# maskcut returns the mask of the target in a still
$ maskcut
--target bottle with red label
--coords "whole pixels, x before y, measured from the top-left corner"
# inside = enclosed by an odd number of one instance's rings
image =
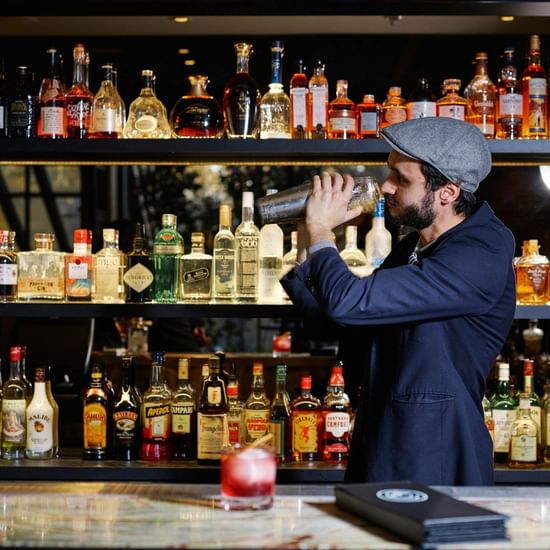
[[[243,434],[243,421],[244,403],[239,398],[239,382],[235,374],[230,373],[227,387],[228,409],[227,417],[228,419],[228,431],[229,443],[233,445],[242,442]]]
[[[323,414],[324,436],[323,456],[324,460],[331,462],[346,462],[349,454],[350,444],[351,401],[344,390],[344,386],[343,367],[341,361],[333,367],[326,394],[323,400]]]
[[[309,462],[316,461],[321,459],[323,442],[322,438],[323,426],[322,406],[320,400],[311,394],[312,382],[311,376],[302,376],[300,384],[301,394],[292,401],[291,408],[292,448],[292,454],[295,461],[305,461]]]

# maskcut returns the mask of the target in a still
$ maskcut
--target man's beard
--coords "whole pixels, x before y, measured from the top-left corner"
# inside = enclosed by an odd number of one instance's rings
[[[408,226],[418,230],[424,229],[432,224],[436,216],[433,207],[435,197],[435,193],[432,191],[427,191],[419,206],[416,204],[411,204],[404,207],[402,214],[394,216],[388,212],[388,220],[393,224],[397,226]],[[392,200],[391,196],[388,202],[392,204]]]

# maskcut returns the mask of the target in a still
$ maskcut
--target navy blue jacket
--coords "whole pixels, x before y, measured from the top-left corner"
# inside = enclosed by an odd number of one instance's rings
[[[352,482],[402,480],[406,479],[433,485],[485,485],[493,483],[492,443],[485,425],[482,406],[486,377],[508,334],[515,311],[515,281],[512,263],[515,249],[514,237],[483,201],[468,218],[443,234],[419,257],[417,264],[407,264],[418,239],[417,233],[411,233],[396,245],[381,267],[368,277],[360,279],[351,273],[334,248],[322,248],[284,277],[281,282],[304,319],[326,320],[353,333],[353,339],[346,338],[348,357],[366,358],[360,366],[364,379],[345,480]]]

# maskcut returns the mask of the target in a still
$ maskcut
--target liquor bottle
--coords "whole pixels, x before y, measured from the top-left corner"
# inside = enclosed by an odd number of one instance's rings
[[[309,126],[308,121],[308,80],[305,71],[304,61],[300,59],[297,63],[296,71],[291,78],[290,83],[290,108],[291,130],[291,137],[295,139],[304,139],[308,137],[307,130]]]
[[[336,97],[328,104],[328,137],[331,139],[355,139],[357,136],[357,109],[355,103],[348,98],[348,80],[337,80],[336,87]]]
[[[257,138],[259,133],[261,95],[257,83],[249,74],[249,59],[253,51],[252,44],[244,42],[239,42],[234,44],[237,59],[236,74],[231,77],[225,86],[223,97],[223,108],[227,138]]]
[[[323,457],[325,461],[340,463],[346,462],[349,455],[351,436],[351,415],[352,409],[350,400],[348,396],[345,392],[345,386],[343,374],[343,366],[341,362],[333,366],[326,394],[323,400],[323,416],[324,434]]]
[[[29,251],[21,251],[17,253],[18,269],[18,300],[63,300],[65,296],[65,284],[64,253],[52,250],[55,237],[52,233],[34,233],[35,250]]]
[[[401,87],[397,86],[393,86],[389,88],[387,96],[382,105],[382,113],[380,125],[380,130],[389,125],[405,121],[407,119],[406,100],[401,95]]]
[[[467,86],[464,92],[464,95],[468,102],[467,112],[465,120],[478,128],[486,138],[490,139],[494,137],[495,109],[495,87],[488,74],[488,58],[486,52],[477,52],[475,58],[475,73],[473,78]]]
[[[485,424],[491,438],[493,449],[493,458],[494,456],[494,421],[492,415],[491,402],[485,394],[482,401],[482,405],[484,416]]]
[[[20,345],[16,347],[18,347],[20,351],[20,375],[23,382],[26,388],[26,397],[27,405],[31,401],[33,394],[33,386],[30,381],[26,374],[26,369],[27,345]]]
[[[523,139],[546,139],[548,136],[548,103],[547,76],[545,71],[540,62],[541,57],[540,46],[540,39],[539,35],[534,34],[530,36],[530,47],[528,57],[528,65],[524,70],[521,77],[523,101],[523,118],[521,135]]]
[[[538,439],[539,441],[539,428],[531,414],[530,400],[528,394],[522,393],[519,400],[519,408],[517,413],[517,417],[512,424],[510,436],[510,444],[508,460],[508,467],[516,469],[531,469],[536,468],[540,460]]]
[[[348,225],[345,229],[345,248],[340,251],[340,255],[348,267],[350,271],[358,277],[365,277],[367,274],[367,259],[364,253],[357,247],[357,226],[353,225]]]
[[[232,300],[235,298],[236,286],[236,248],[235,237],[231,229],[232,213],[231,205],[221,204],[219,211],[219,229],[214,238],[213,247],[212,298],[216,301]]]
[[[88,87],[86,83],[86,65],[88,58],[83,44],[76,44],[73,50],[73,76],[72,85],[67,92],[66,97],[67,125],[67,136],[70,138],[76,138],[83,139],[87,138],[90,127],[90,121],[91,108],[94,97],[94,95]]]
[[[25,454],[26,458],[35,459],[46,459],[54,457],[54,423],[55,419],[54,410],[49,400],[46,392],[45,373],[45,367],[36,367],[35,372],[35,380],[33,397],[26,410],[26,421],[27,429]]]
[[[150,253],[145,248],[146,241],[144,224],[140,223],[136,223],[135,233],[132,251],[127,254],[126,259],[126,270],[123,277],[126,294],[126,302],[136,302],[141,303],[152,301],[152,294],[154,278],[152,262]]]
[[[153,245],[154,301],[158,303],[175,303],[180,295],[179,287],[180,285],[180,258],[184,251],[184,244],[183,237],[177,232],[177,217],[172,214],[162,214],[162,228],[155,236]]]
[[[467,100],[459,95],[462,80],[455,78],[444,79],[441,89],[444,96],[436,101],[437,111],[437,116],[442,117],[448,117],[463,121],[465,120],[468,102]]]
[[[7,230],[0,230],[0,302],[12,302],[16,301],[17,295],[17,254],[14,249],[15,243],[15,232]]]
[[[18,459],[23,458],[25,454],[26,438],[26,422],[27,390],[20,373],[20,351],[19,347],[11,347],[9,355],[10,359],[10,372],[8,380],[4,384],[2,390],[2,435],[1,446],[3,459]]]
[[[121,138],[126,118],[125,113],[125,105],[116,87],[116,71],[112,63],[106,63],[102,66],[103,76],[99,90],[94,96],[91,112],[91,125],[89,135],[90,138],[116,139]]]
[[[8,93],[6,81],[5,66],[5,60],[4,56],[0,56],[0,139],[7,137],[7,131],[8,125],[7,121],[8,107]]]
[[[189,380],[189,360],[181,357],[178,361],[178,385],[172,397],[171,404],[172,434],[172,455],[174,459],[181,460],[195,459],[197,455],[197,399],[196,392]]]
[[[279,281],[282,275],[282,262],[284,251],[284,233],[278,224],[265,224],[260,228],[259,237],[259,260],[258,283],[258,297],[259,301],[269,303],[278,303],[282,302],[283,290]],[[277,193],[277,189],[268,189],[266,195]]]
[[[93,299],[95,302],[114,303],[125,303],[125,290],[123,277],[126,265],[126,255],[118,248],[118,230],[106,227],[103,231],[103,248],[96,253],[94,257],[94,286]]]
[[[53,445],[54,449],[53,456],[57,457],[59,453],[59,406],[54,397],[52,390],[52,369],[51,365],[45,365],[45,388],[47,397],[52,407],[54,412],[53,419]]]
[[[197,459],[199,464],[219,464],[222,448],[228,444],[228,420],[227,416],[228,410],[227,398],[225,385],[220,376],[220,362],[218,357],[212,355],[208,361],[208,367],[209,373],[204,382],[199,403],[197,422]]]
[[[212,255],[205,253],[205,236],[203,232],[193,232],[191,236],[191,253],[181,256],[182,284],[182,296],[184,300],[203,301],[209,301],[211,290]]]
[[[66,98],[66,89],[63,81],[61,64],[62,60],[61,56],[56,49],[50,49],[46,52],[49,58],[49,70],[47,75],[42,79],[38,95],[37,124],[37,129],[36,134],[38,138],[62,139],[67,137]]]
[[[516,406],[513,399],[510,395],[509,378],[509,363],[499,363],[499,381],[496,394],[493,399],[491,405],[494,424],[494,456],[495,462],[507,462],[512,425],[516,417]]]
[[[329,92],[328,81],[325,75],[325,66],[321,60],[317,60],[313,68],[313,73],[308,84],[308,136],[313,139],[323,139],[327,138],[328,111],[328,104]]]
[[[409,120],[426,117],[432,117],[436,116],[436,99],[434,94],[429,87],[429,82],[427,78],[422,77],[417,80],[417,86],[406,105],[407,111],[407,119]]]
[[[528,305],[542,305],[546,303],[550,300],[549,278],[550,262],[546,256],[539,254],[539,249],[538,240],[532,239],[523,242],[523,254],[515,264],[516,280],[516,290],[517,300],[519,304]]]
[[[105,375],[105,370],[103,364],[97,363],[92,365],[89,384],[85,391],[83,411],[83,459],[101,460],[108,458],[110,454],[111,426],[110,420],[112,416],[112,396],[110,392],[107,388],[104,381]]]
[[[253,221],[254,215],[254,197],[253,192],[246,191],[242,193],[242,220],[235,230],[236,248],[236,294],[237,300],[242,302],[249,301],[256,301],[258,297],[259,235],[259,230]]]
[[[380,138],[380,123],[382,108],[381,104],[377,103],[373,94],[365,94],[363,97],[363,101],[357,105],[357,116],[358,138]]]
[[[550,463],[550,380],[547,379],[544,387],[543,408],[542,442],[542,447],[544,458],[545,465],[546,464]]]
[[[523,389],[523,393],[529,397],[530,407],[530,412],[532,419],[536,422],[538,429],[539,444],[540,446],[542,433],[541,434],[542,422],[542,406],[541,401],[534,388],[534,360],[530,359],[524,359],[523,364],[524,385]]]
[[[542,345],[544,336],[544,332],[538,325],[538,319],[530,319],[528,322],[528,327],[522,331],[522,339],[524,347],[524,356],[532,358],[536,360],[542,351]]]
[[[365,239],[365,253],[367,260],[367,275],[370,275],[374,269],[378,268],[391,251],[392,243],[392,234],[386,229],[384,221],[384,211],[385,207],[384,198],[380,198],[377,202],[373,215],[371,228],[367,233]]]
[[[290,399],[286,387],[287,366],[283,363],[276,364],[276,385],[275,394],[270,408],[269,425],[269,431],[273,436],[272,444],[275,452],[276,459],[278,463],[288,462],[291,458],[291,448],[292,444],[291,437],[291,408]]]
[[[65,255],[65,287],[66,297],[68,301],[90,301],[92,297],[93,279],[93,263],[94,259],[92,253],[92,231],[87,229],[75,229],[73,233],[73,253]]]
[[[298,235],[297,231],[292,231],[290,237],[291,249],[283,255],[283,259],[282,264],[283,264],[282,271],[282,276],[286,275],[295,266],[297,261],[298,245]]]
[[[34,81],[34,74],[25,66],[17,66],[16,73],[13,85],[13,89],[9,96],[8,107],[8,138],[30,138],[35,137],[36,99]]]
[[[290,125],[290,99],[283,89],[282,78],[282,59],[284,52],[284,46],[282,41],[275,41],[271,43],[271,81],[269,85],[269,91],[261,98],[260,111],[260,139],[289,139],[291,136]]]
[[[172,131],[166,115],[166,108],[158,98],[153,90],[153,71],[148,69],[141,70],[141,78],[142,84],[140,94],[137,98],[132,101],[129,108],[128,115],[123,131],[123,137],[133,139],[168,139],[172,137]]]
[[[179,98],[171,109],[169,120],[170,125],[176,137],[181,138],[222,138],[224,133],[223,111],[219,102],[207,92],[208,76],[204,75],[188,75],[190,87],[186,94]]]
[[[268,431],[270,412],[270,401],[265,392],[263,368],[263,363],[254,361],[253,366],[253,378],[251,392],[245,403],[244,412],[244,443],[249,444],[264,436]]]
[[[309,462],[321,459],[323,446],[323,439],[322,432],[323,426],[322,405],[319,399],[313,396],[311,392],[312,383],[311,376],[302,376],[300,384],[301,394],[294,399],[291,404],[292,448],[292,454],[295,461],[304,461]]]
[[[517,70],[514,57],[515,53],[515,49],[510,47],[505,49],[503,56],[503,61],[501,70],[497,82],[496,123],[496,139],[519,139],[521,135],[523,120],[523,99],[521,89],[521,82],[518,78]]]
[[[243,443],[244,426],[243,428],[244,412],[244,402],[239,399],[239,382],[236,376],[234,375],[229,377],[229,380],[227,386],[228,410],[227,416],[228,422],[228,438],[231,445]]]
[[[167,393],[163,373],[163,367],[159,356],[153,353],[150,382],[149,386],[143,395],[141,404],[142,438],[140,453],[140,459],[150,461],[161,461],[168,460],[171,456],[171,415],[170,406],[171,396]]]

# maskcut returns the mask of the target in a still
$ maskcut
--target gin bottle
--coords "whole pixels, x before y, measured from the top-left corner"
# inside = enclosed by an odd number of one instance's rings
[[[93,101],[94,95],[87,86],[86,77],[87,64],[89,61],[83,44],[76,44],[73,50],[73,78],[72,85],[67,92],[66,98],[67,120],[67,134],[69,138],[77,138],[82,139],[87,138],[90,126],[90,122],[91,106]]]
[[[519,406],[516,418],[511,426],[510,439],[510,444],[508,458],[508,467],[519,469],[532,469],[536,468],[540,460],[539,439],[540,441],[539,428],[531,413],[530,398],[526,393],[521,393],[519,401]]]
[[[443,97],[437,100],[436,104],[437,108],[437,116],[442,117],[448,117],[464,121],[468,104],[467,100],[459,95],[459,91],[461,86],[461,79],[451,78],[443,80],[442,89]]]
[[[496,122],[496,139],[520,139],[523,119],[523,99],[521,91],[521,82],[518,76],[515,61],[515,49],[510,47],[505,49],[503,56],[502,66],[497,83]]]
[[[211,287],[212,256],[205,253],[205,237],[203,232],[193,232],[191,236],[191,253],[181,256],[182,282],[182,296],[184,300],[208,301],[210,297]]]
[[[42,80],[38,96],[38,106],[37,129],[36,134],[38,138],[61,139],[67,137],[66,98],[66,90],[62,75],[62,60],[61,56],[56,49],[50,49],[46,52],[49,58],[49,69],[48,73]]]
[[[491,404],[493,420],[494,420],[494,454],[495,462],[507,462],[512,425],[516,417],[516,406],[514,400],[510,395],[509,370],[509,363],[499,363],[499,380],[497,390]]]
[[[178,385],[172,397],[171,406],[172,440],[173,458],[179,460],[187,460],[196,458],[197,448],[197,399],[196,392],[189,380],[189,360],[186,358],[180,358],[178,362]]]
[[[301,394],[291,402],[292,449],[293,457],[295,461],[304,461],[309,462],[319,460],[322,455],[323,444],[322,433],[323,424],[322,409],[322,405],[319,399],[312,395],[311,391],[312,383],[311,376],[302,376],[300,384]]]
[[[367,275],[370,275],[374,269],[378,268],[391,251],[392,243],[392,234],[385,228],[384,207],[385,205],[383,197],[377,201],[372,220],[372,227],[367,233],[365,239],[365,253],[367,261]]]
[[[87,229],[75,229],[73,235],[74,246],[73,253],[65,255],[65,281],[66,297],[68,301],[90,301],[92,297],[93,279],[93,266],[92,243],[92,231]]]
[[[27,408],[26,413],[27,434],[25,456],[32,459],[42,459],[53,458],[55,449],[54,444],[54,430],[55,414],[54,409],[48,398],[46,390],[45,371],[45,367],[37,367],[35,370],[35,380],[33,397]]]
[[[122,137],[122,134],[126,118],[125,111],[125,105],[117,89],[116,82],[116,70],[112,63],[106,63],[102,65],[103,77],[100,87],[93,100],[91,114],[91,121],[90,138],[116,139]]]
[[[251,43],[239,42],[234,44],[237,59],[236,74],[230,78],[224,89],[223,106],[227,138],[257,138],[259,131],[261,95],[257,83],[249,74],[249,58],[253,51]]]
[[[235,232],[236,244],[236,293],[238,301],[256,301],[258,297],[259,235],[259,231],[253,220],[254,214],[254,197],[253,192],[244,191],[242,195],[242,220]]]
[[[177,217],[172,214],[162,214],[162,228],[156,235],[154,239],[153,252],[154,288],[154,301],[158,303],[174,303],[179,299],[180,295],[179,291],[181,270],[180,268],[181,256],[184,252],[184,244],[183,237],[177,232]]]
[[[291,422],[290,424],[291,413],[290,398],[286,389],[286,384],[287,366],[282,363],[276,364],[276,385],[275,394],[270,409],[269,430],[273,437],[272,443],[276,457],[278,463],[290,461],[291,455]]]
[[[234,300],[236,288],[235,237],[231,230],[232,211],[230,205],[222,204],[219,211],[219,229],[214,238],[213,249],[212,298],[217,301],[230,300]]]
[[[353,225],[348,225],[345,229],[345,248],[341,250],[340,255],[348,267],[350,271],[358,277],[365,277],[367,274],[367,259],[364,253],[357,247],[357,226]]]
[[[321,60],[317,60],[314,66],[312,75],[309,81],[308,88],[308,136],[313,139],[325,139],[327,136],[327,117],[329,90],[328,85],[328,81],[325,75],[325,67]]]
[[[127,121],[124,127],[123,134],[123,138],[140,139],[169,139],[172,135],[172,131],[167,119],[166,108],[157,97],[153,89],[153,70],[143,69],[141,73],[142,84],[140,95],[130,104]]]
[[[0,230],[0,302],[14,302],[17,297],[17,255],[14,249],[15,243],[15,232],[6,230]]]
[[[338,80],[336,84],[336,97],[328,104],[328,137],[331,139],[355,139],[357,136],[357,109],[355,104],[348,96],[348,80]]]
[[[282,41],[275,41],[271,43],[271,82],[269,85],[269,91],[261,98],[260,139],[287,139],[291,137],[290,130],[290,100],[288,96],[284,91],[282,81],[282,59],[284,52],[284,46]]]
[[[488,59],[486,52],[478,52],[475,58],[475,74],[463,93],[468,102],[467,114],[465,120],[478,127],[485,137],[489,139],[494,137],[495,107],[495,87],[489,76],[487,67]]]
[[[290,81],[290,108],[291,130],[291,137],[295,139],[303,139],[307,138],[308,120],[308,80],[305,71],[304,61],[300,60],[297,63],[297,69]]]
[[[149,252],[145,248],[146,241],[144,224],[140,223],[136,223],[135,235],[133,241],[133,250],[127,254],[127,267],[123,277],[126,291],[126,301],[142,303],[151,301],[154,278],[151,256]]]
[[[123,276],[126,265],[126,255],[118,247],[118,229],[107,228],[103,230],[103,248],[96,253],[94,259],[95,271],[93,300],[96,302],[117,303],[121,303],[125,302],[125,292]]]

